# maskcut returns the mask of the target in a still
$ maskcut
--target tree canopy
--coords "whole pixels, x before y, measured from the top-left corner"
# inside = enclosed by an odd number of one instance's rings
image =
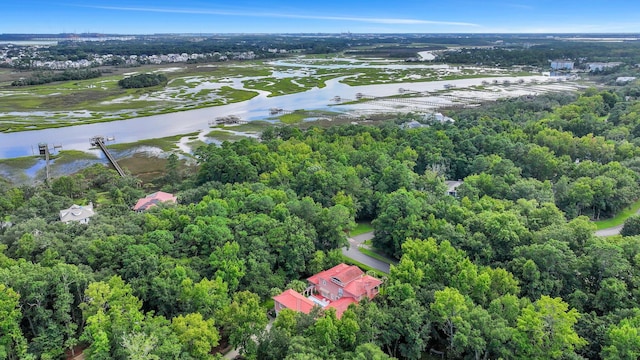
[[[593,220],[611,217],[640,198],[637,131],[639,102],[621,93],[590,89],[574,97],[560,94],[501,101],[479,108],[450,111],[455,123],[433,123],[418,129],[403,129],[394,122],[377,125],[342,125],[327,128],[276,126],[263,133],[261,138],[205,145],[196,150],[197,169],[194,174],[180,171],[175,158],[155,183],[158,188],[176,192],[179,204],[160,204],[141,214],[129,209],[144,194],[134,177],[122,177],[99,165],[54,180],[50,186],[0,184],[0,358],[59,358],[81,346],[92,359],[214,359],[217,347],[229,344],[240,349],[244,357],[266,359],[421,359],[428,353],[454,358],[636,358],[638,353],[637,338],[640,248],[631,217],[621,237],[595,238]],[[282,311],[267,332],[269,298],[287,288],[304,289],[306,277],[347,260],[340,253],[357,221],[370,222],[375,231],[373,249],[395,260],[378,296],[345,310],[340,318],[334,311],[313,310],[311,314]],[[58,222],[59,209],[93,201],[98,212],[87,225]],[[462,179],[456,196],[447,195],[445,180]]]

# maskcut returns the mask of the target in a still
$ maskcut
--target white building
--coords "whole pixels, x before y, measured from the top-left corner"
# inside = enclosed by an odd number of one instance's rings
[[[574,66],[574,62],[573,61],[565,60],[553,60],[555,61],[551,61],[551,69],[556,70],[573,70]]]
[[[78,205],[74,204],[69,209],[60,210],[60,219],[63,223],[67,223],[71,221],[75,221],[83,224],[87,224],[89,222],[89,218],[95,215],[93,208],[93,205],[90,201],[89,205],[83,206]]]

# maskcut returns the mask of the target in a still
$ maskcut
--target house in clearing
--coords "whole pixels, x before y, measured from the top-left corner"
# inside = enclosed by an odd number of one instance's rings
[[[89,218],[95,215],[93,208],[93,203],[90,202],[89,205],[83,206],[78,205],[74,204],[68,209],[60,210],[59,218],[61,222],[66,223],[73,221],[85,224],[89,223]]]
[[[133,209],[135,211],[141,212],[146,210],[162,202],[170,202],[177,203],[177,197],[172,194],[160,191],[158,191],[138,200]]]
[[[464,183],[460,180],[457,181],[445,181],[445,185],[447,186],[447,194],[455,197],[456,195],[457,197],[457,188]]]
[[[365,297],[372,299],[377,295],[382,281],[366,274],[356,266],[348,265],[343,263],[308,278],[308,287],[302,294],[290,289],[274,297],[276,315],[281,310],[286,308],[308,314],[314,306],[318,306],[324,309],[329,308],[335,308],[338,319],[351,303],[357,303]]]

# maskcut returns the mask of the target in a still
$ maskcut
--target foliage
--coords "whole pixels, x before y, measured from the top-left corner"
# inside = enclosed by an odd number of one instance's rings
[[[638,199],[640,171],[636,134],[638,103],[611,92],[591,89],[576,97],[557,95],[502,101],[488,107],[451,111],[456,123],[434,123],[420,129],[402,129],[393,122],[376,126],[349,125],[302,130],[287,126],[268,128],[261,138],[203,146],[195,153],[199,168],[193,176],[179,171],[177,156],[171,158],[160,183],[176,192],[180,203],[156,206],[141,214],[129,209],[144,193],[135,177],[122,177],[100,165],[77,174],[55,178],[50,187],[0,185],[0,314],[0,354],[18,354],[23,358],[57,358],[80,343],[88,344],[86,355],[96,359],[165,358],[193,359],[213,357],[212,348],[227,341],[249,358],[309,359],[424,358],[427,352],[453,358],[636,358],[636,327],[640,248],[628,222],[623,236],[597,238],[590,220],[612,216]],[[267,332],[267,310],[262,306],[283,289],[305,290],[307,277],[344,261],[341,252],[357,222],[371,222],[376,250],[396,258],[378,296],[340,312],[316,308],[309,315],[283,310]],[[93,201],[97,212],[89,224],[60,224],[58,211],[71,205]],[[445,179],[463,179],[455,197],[446,194]]]
[[[167,82],[167,78],[165,74],[146,73],[144,74],[138,74],[127,77],[122,79],[118,81],[118,85],[123,88],[127,89],[136,88],[142,88],[156,86]]]
[[[83,80],[97,78],[102,76],[102,72],[100,70],[92,69],[69,69],[61,72],[38,72],[28,78],[22,78],[11,83],[12,86],[21,86],[40,85],[60,81]]]
[[[620,234],[624,236],[631,236],[640,235],[640,215],[633,215],[625,220]]]

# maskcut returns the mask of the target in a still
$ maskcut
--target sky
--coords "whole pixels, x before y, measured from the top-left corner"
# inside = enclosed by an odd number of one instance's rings
[[[158,0],[151,1],[131,0],[0,0],[0,33],[103,33],[107,34],[218,33],[482,33],[640,33],[640,1],[630,0],[595,1],[591,0],[507,0],[503,1],[465,0],[328,0],[316,1],[294,0],[265,1],[249,0],[182,0],[178,1]]]

